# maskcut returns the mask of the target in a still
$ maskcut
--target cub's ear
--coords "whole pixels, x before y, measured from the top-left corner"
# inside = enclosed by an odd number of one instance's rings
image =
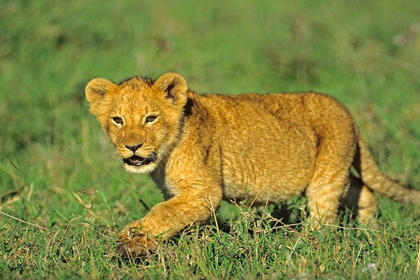
[[[86,98],[90,104],[90,111],[100,119],[108,111],[110,106],[109,101],[110,103],[111,98],[109,98],[111,93],[117,89],[117,85],[114,83],[105,79],[100,78],[96,78],[89,82],[85,89]]]
[[[92,80],[88,83],[88,84],[85,89],[86,99],[91,103],[93,103],[101,100],[111,91],[113,90],[118,86],[112,82],[102,78],[97,78]]]
[[[157,79],[153,85],[154,89],[165,94],[165,97],[171,99],[178,107],[183,107],[187,101],[187,84],[184,78],[178,74],[172,73],[166,73],[161,76]]]

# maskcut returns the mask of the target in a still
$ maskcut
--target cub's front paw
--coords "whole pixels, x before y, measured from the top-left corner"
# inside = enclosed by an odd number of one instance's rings
[[[122,255],[127,258],[143,258],[155,252],[158,246],[157,240],[151,236],[141,232],[141,229],[128,226],[128,227],[121,232],[120,236],[120,240],[117,246],[117,251]]]

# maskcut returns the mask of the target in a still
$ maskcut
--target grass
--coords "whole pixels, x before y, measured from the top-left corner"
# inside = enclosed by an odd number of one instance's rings
[[[68,2],[3,0],[0,7],[0,278],[162,278],[311,279],[315,278],[374,279],[418,279],[419,261],[420,210],[418,206],[398,204],[382,197],[376,227],[363,227],[349,219],[353,213],[346,212],[341,228],[329,227],[316,233],[306,228],[304,199],[296,199],[279,207],[291,213],[288,221],[295,226],[286,226],[275,219],[276,207],[258,211],[225,203],[217,214],[218,223],[188,229],[166,244],[157,254],[137,263],[121,259],[115,252],[116,233],[128,222],[145,215],[149,208],[163,199],[148,177],[125,173],[111,146],[88,109],[83,87],[95,76],[118,81],[132,75],[142,74],[156,78],[165,71],[176,71],[186,78],[190,88],[198,92],[232,93],[312,90],[331,93],[350,109],[381,168],[394,180],[420,188],[420,34],[418,23],[419,6],[412,1],[316,1],[299,0],[286,2],[272,1],[141,1],[130,0],[99,2],[89,0]]]

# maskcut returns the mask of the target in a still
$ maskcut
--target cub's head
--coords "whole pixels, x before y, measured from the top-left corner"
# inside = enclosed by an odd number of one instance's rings
[[[120,153],[126,170],[137,173],[147,173],[153,171],[168,151],[175,143],[180,132],[184,115],[184,107],[187,101],[187,84],[181,76],[173,73],[167,73],[159,77],[156,81],[146,78],[137,77],[129,79],[119,84],[100,78],[93,79],[86,87],[86,97],[90,104],[90,112],[96,116],[104,131]]]

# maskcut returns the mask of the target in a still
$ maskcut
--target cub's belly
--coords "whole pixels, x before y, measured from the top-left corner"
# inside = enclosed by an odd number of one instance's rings
[[[303,168],[299,172],[289,173],[284,173],[279,170],[261,169],[256,173],[248,174],[240,172],[231,174],[224,176],[223,187],[224,200],[237,200],[235,201],[250,200],[260,203],[273,202],[279,202],[284,201],[302,193],[306,188],[309,183],[312,173],[310,168],[307,169]]]
[[[256,155],[244,156],[233,153],[225,153],[222,170],[223,176],[223,189],[224,199],[229,200],[243,200],[245,199],[261,203],[272,202],[279,202],[284,201],[302,193],[308,185],[312,177],[314,171],[316,156],[316,150],[311,147],[305,147],[304,145],[295,149],[284,150],[277,153],[270,153],[270,157],[258,156]]]

